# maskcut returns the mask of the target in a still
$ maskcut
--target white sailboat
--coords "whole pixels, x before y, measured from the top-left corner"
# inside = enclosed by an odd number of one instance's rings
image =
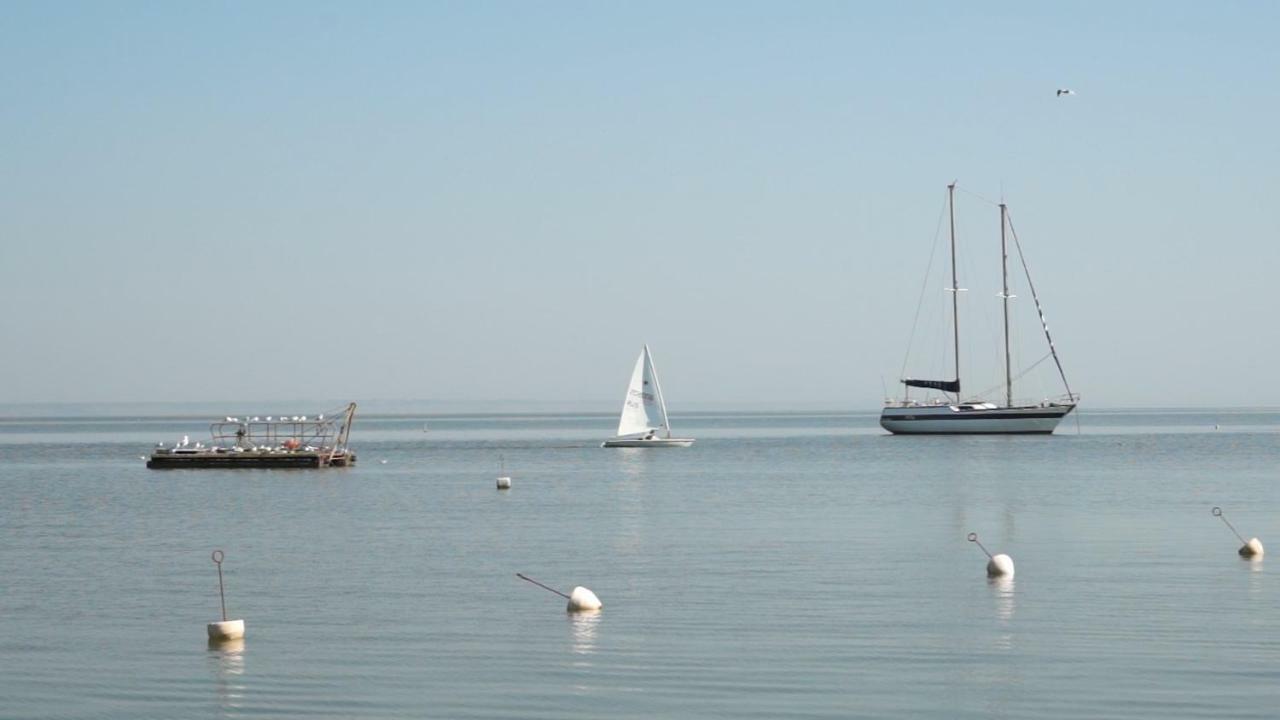
[[[921,402],[904,395],[904,399],[887,401],[880,419],[882,427],[895,434],[1051,434],[1060,421],[1077,406],[1078,397],[1071,392],[1047,326],[1041,306],[1015,234],[1014,239],[1049,349],[1066,391],[1064,396],[1034,404],[1016,404],[1013,395],[1013,380],[1009,344],[1009,301],[1013,296],[1009,293],[1007,228],[1011,228],[1005,203],[1000,203],[1003,290],[1000,294],[1004,313],[1004,347],[1005,393],[1004,404],[977,399],[964,400],[961,395],[960,374],[960,339],[957,295],[961,291],[957,281],[953,182],[948,188],[948,206],[950,222],[951,269],[952,319],[955,372],[955,380],[926,380],[907,378],[901,380],[905,387],[939,390],[949,395],[932,401]]]
[[[645,344],[636,362],[624,400],[616,437],[602,442],[602,447],[687,447],[692,445],[695,439],[672,437],[664,400],[649,347]]]

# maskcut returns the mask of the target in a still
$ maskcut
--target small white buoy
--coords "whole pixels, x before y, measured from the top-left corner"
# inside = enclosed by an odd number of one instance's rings
[[[1214,516],[1221,519],[1243,544],[1239,549],[1238,553],[1242,558],[1251,559],[1261,558],[1264,553],[1264,548],[1260,540],[1255,537],[1246,541],[1228,520],[1227,520],[1220,507],[1214,506],[1211,511]]]
[[[244,622],[242,619],[208,623],[207,630],[209,639],[213,641],[221,641],[238,640],[243,639],[245,632]]]
[[[1010,577],[1014,575],[1015,571],[1014,564],[1011,558],[1006,554],[998,554],[991,557],[987,566],[987,571],[988,577]]]
[[[569,597],[566,611],[571,612],[594,611],[602,610],[602,604],[596,595],[590,589],[580,586],[574,588]]]
[[[505,474],[505,460],[504,456],[500,455],[500,473],[496,481],[496,485],[497,489],[502,490],[511,489],[511,478]]]
[[[972,532],[967,535],[968,541],[977,544],[988,557],[989,561],[987,565],[987,574],[989,578],[1004,577],[1012,577],[1015,571],[1014,564],[1010,556],[1003,554],[992,555],[978,539],[978,535]]]
[[[564,598],[568,601],[566,608],[566,612],[592,612],[601,610],[603,606],[601,602],[595,594],[587,588],[579,586],[575,587],[571,594],[566,594],[520,573],[516,573],[517,577],[540,587]]]
[[[245,634],[245,624],[243,619],[227,620],[224,588],[221,564],[225,554],[220,550],[213,550],[212,559],[218,570],[220,597],[222,613],[222,621],[207,624],[208,639],[212,642],[217,642],[242,639]]]
[[[1237,551],[1242,557],[1249,558],[1258,558],[1264,555],[1264,547],[1257,537],[1251,539]]]
[[[379,460],[380,464],[387,464],[388,462],[388,460],[384,459]]]

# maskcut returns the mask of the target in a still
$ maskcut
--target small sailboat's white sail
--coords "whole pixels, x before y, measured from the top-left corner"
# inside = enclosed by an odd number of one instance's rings
[[[624,401],[617,432],[618,437],[647,434],[650,430],[660,431],[669,434],[665,409],[661,403],[650,353],[647,344],[642,350],[636,362]]]
[[[695,441],[691,438],[671,438],[670,426],[666,411],[665,403],[650,350],[645,344],[636,362],[626,393],[620,418],[616,438],[603,442],[602,447],[647,447],[664,446],[687,447]]]

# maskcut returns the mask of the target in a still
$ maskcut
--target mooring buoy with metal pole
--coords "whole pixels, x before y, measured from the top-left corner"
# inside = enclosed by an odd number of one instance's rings
[[[207,624],[207,630],[209,641],[215,642],[240,639],[244,637],[245,631],[245,624],[243,619],[227,620],[224,584],[221,566],[225,556],[222,550],[214,550],[211,555],[213,562],[217,566],[221,607],[221,621]]]
[[[1014,564],[1010,556],[1003,554],[992,555],[979,540],[977,533],[970,532],[967,537],[968,541],[977,544],[988,557],[987,572],[988,577],[1012,577],[1015,572]]]
[[[566,594],[529,577],[521,573],[515,573],[519,578],[560,596],[568,600],[566,611],[571,612],[597,611],[602,609],[602,603],[592,591],[584,587],[576,586],[570,594]]]
[[[507,490],[511,488],[511,477],[506,474],[505,467],[505,460],[504,456],[500,454],[500,473],[496,480],[496,486],[498,490]]]
[[[1211,512],[1215,517],[1219,517],[1243,544],[1239,549],[1238,554],[1243,558],[1249,559],[1262,557],[1264,553],[1264,548],[1260,540],[1255,537],[1246,541],[1243,537],[1227,519],[1220,507],[1214,506]]]

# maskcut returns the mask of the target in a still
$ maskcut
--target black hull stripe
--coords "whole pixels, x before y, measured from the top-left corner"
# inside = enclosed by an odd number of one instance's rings
[[[994,413],[972,414],[961,412],[962,413],[917,415],[910,416],[888,415],[882,415],[881,422],[889,421],[900,422],[944,420],[969,420],[973,421],[990,420],[1040,419],[1063,418],[1067,412],[1023,413]]]
[[[984,431],[980,430],[948,431],[927,431],[913,430],[909,431],[901,430],[889,430],[892,435],[1018,435],[1031,434],[1050,435],[1054,434],[1054,430],[1003,431],[999,430]]]

